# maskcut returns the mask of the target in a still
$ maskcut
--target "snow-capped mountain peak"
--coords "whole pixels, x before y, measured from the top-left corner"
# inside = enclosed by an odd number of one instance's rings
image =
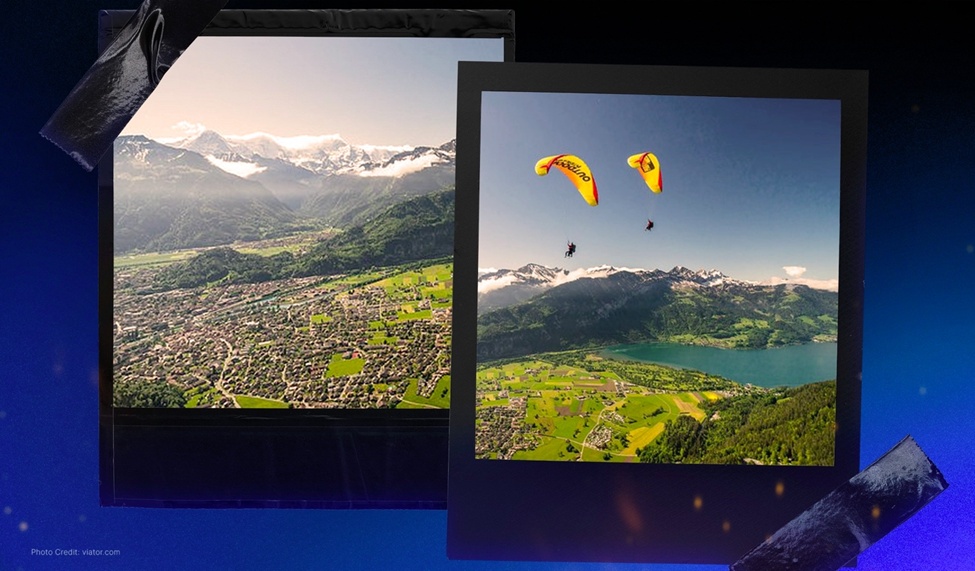
[[[317,135],[305,135],[284,137],[262,132],[256,132],[244,135],[226,135],[201,127],[185,137],[161,139],[155,142],[172,148],[192,151],[204,157],[212,164],[232,174],[245,177],[260,172],[267,160],[278,160],[319,175],[348,174],[371,177],[381,176],[398,177],[434,166],[454,167],[456,144],[453,139],[437,147],[398,145],[349,144],[339,134]]]
[[[694,271],[682,266],[677,266],[667,273],[672,281],[675,285],[679,284],[684,286],[701,287],[712,287],[726,283],[737,284],[746,284],[747,282],[732,279],[715,269]]]
[[[481,312],[519,302],[540,294],[550,289],[582,279],[601,280],[620,274],[632,274],[641,282],[665,281],[675,288],[708,288],[722,286],[748,286],[755,285],[744,281],[732,279],[716,269],[694,271],[679,265],[668,271],[656,269],[651,270],[604,265],[573,270],[551,268],[531,263],[515,270],[502,269],[481,275],[478,280],[478,311]]]
[[[456,143],[454,139],[438,147],[417,147],[399,152],[381,163],[375,162],[362,164],[356,171],[361,176],[400,176],[426,168],[439,165],[450,166],[454,165],[456,154]],[[393,150],[393,146],[385,149]]]
[[[205,156],[209,155],[218,156],[239,151],[239,149],[218,133],[212,130],[204,130],[195,135],[169,144],[169,146],[193,151]]]

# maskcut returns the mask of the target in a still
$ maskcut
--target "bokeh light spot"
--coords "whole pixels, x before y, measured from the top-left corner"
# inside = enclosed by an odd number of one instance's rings
[[[703,505],[703,500],[702,496],[698,495],[694,497],[693,503],[695,510],[699,511],[702,509]]]
[[[784,482],[780,480],[776,484],[775,488],[775,492],[776,496],[780,497],[784,495],[785,485],[784,487]]]
[[[722,525],[722,530],[726,533],[730,532],[731,528],[731,524],[729,520],[725,520]]]
[[[22,533],[23,532],[27,531],[28,527],[28,525],[26,521],[21,521],[19,525],[19,529]]]

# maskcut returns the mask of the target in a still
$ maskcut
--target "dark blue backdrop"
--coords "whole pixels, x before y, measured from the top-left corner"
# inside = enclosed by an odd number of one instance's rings
[[[646,5],[639,12],[616,13],[542,10],[516,4],[485,6],[516,9],[516,59],[526,61],[867,69],[871,71],[861,458],[866,465],[910,432],[952,483],[946,493],[859,558],[862,569],[975,569],[975,481],[972,416],[966,391],[975,379],[975,194],[975,63],[960,5],[947,5],[929,15],[910,13],[853,17],[827,4],[736,4],[739,15],[710,15],[704,5]],[[360,511],[157,510],[98,507],[96,341],[96,181],[37,132],[95,58],[96,10],[137,8],[137,1],[95,2],[85,0],[63,3],[48,1],[9,3],[0,16],[0,106],[4,114],[0,152],[2,315],[0,319],[0,569],[630,569],[628,565],[453,562],[445,558],[446,512]],[[117,556],[32,556],[31,549],[119,549]],[[229,8],[335,8],[311,2],[230,2]],[[655,569],[721,569],[714,566],[651,566]]]

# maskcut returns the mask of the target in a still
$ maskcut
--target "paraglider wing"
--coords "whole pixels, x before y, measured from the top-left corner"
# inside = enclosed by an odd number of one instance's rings
[[[541,176],[546,175],[553,166],[562,171],[576,187],[589,205],[598,206],[598,194],[596,185],[591,171],[584,161],[574,155],[557,155],[540,159],[535,166],[536,173]]]
[[[662,180],[660,166],[658,159],[650,152],[630,156],[626,162],[632,167],[637,169],[650,189],[655,193],[662,193]]]

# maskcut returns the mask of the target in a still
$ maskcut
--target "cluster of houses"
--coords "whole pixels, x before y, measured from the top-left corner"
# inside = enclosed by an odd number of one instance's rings
[[[393,300],[381,286],[364,286],[342,295],[320,289],[312,278],[208,288],[205,294],[190,289],[143,295],[128,291],[115,297],[115,379],[122,382],[134,379],[174,383],[186,390],[204,385],[220,386],[225,394],[249,395],[284,401],[296,407],[353,408],[393,407],[401,400],[413,378],[417,381],[416,395],[430,398],[441,378],[450,373],[450,307],[432,307],[429,299],[418,298],[411,307],[430,314],[421,318],[399,319],[403,306],[402,299]],[[234,406],[230,399],[217,398],[208,406]]]

